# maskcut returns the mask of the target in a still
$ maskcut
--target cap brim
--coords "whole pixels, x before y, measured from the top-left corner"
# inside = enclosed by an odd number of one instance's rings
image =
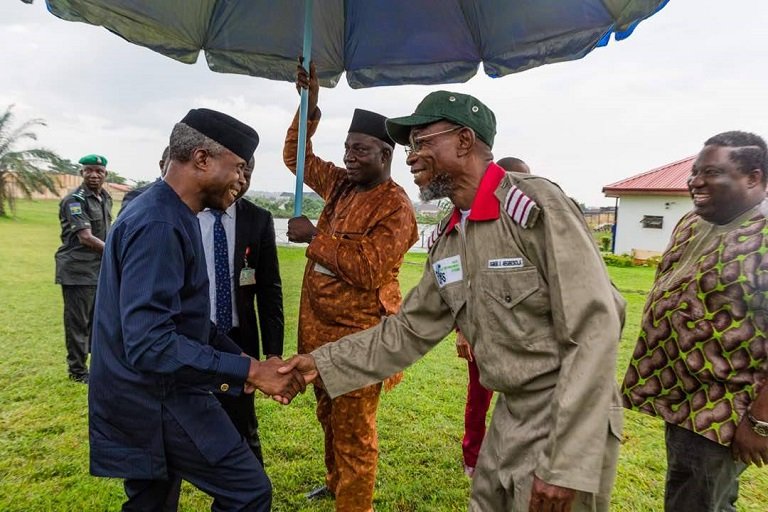
[[[430,116],[415,114],[411,115],[397,118],[386,119],[386,129],[390,137],[397,143],[403,145],[408,145],[410,141],[409,138],[412,127],[434,123],[444,118],[437,116]]]

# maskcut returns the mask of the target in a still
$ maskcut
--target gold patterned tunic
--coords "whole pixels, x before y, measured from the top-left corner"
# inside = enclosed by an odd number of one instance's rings
[[[306,353],[348,335],[379,324],[382,317],[397,312],[402,299],[398,280],[399,270],[405,254],[418,238],[415,216],[410,200],[403,189],[390,179],[368,191],[357,191],[354,184],[347,179],[345,169],[314,156],[310,138],[317,128],[319,119],[309,121],[304,181],[326,201],[317,224],[318,233],[305,251],[308,259],[304,274],[299,315],[299,353]],[[316,387],[317,415],[325,434],[326,485],[336,496],[336,511],[371,511],[378,452],[376,417],[381,382],[332,400],[324,390]],[[294,174],[296,168],[297,122],[295,118],[286,136],[283,156],[286,165]],[[402,376],[398,374],[387,380],[394,385]]]

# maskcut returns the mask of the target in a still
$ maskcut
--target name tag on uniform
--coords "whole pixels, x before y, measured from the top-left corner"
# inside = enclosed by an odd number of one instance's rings
[[[316,262],[314,266],[314,270],[317,272],[333,277],[337,276],[331,271],[325,267]]]
[[[449,284],[463,280],[463,275],[461,263],[459,256],[454,256],[440,260],[433,264],[433,268],[439,287],[441,288],[448,284]]]
[[[498,269],[505,268],[519,268],[524,266],[523,258],[518,257],[516,258],[504,258],[494,259],[488,260],[488,268]]]

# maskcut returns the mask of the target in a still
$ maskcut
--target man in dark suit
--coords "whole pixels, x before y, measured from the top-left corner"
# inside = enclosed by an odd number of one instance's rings
[[[208,208],[198,214],[209,274],[211,306],[211,319],[219,328],[223,328],[245,353],[257,359],[263,355],[266,359],[283,356],[284,323],[281,282],[279,271],[273,219],[269,212],[242,197],[248,189],[255,162],[251,159],[244,171],[246,184],[241,190],[236,203],[220,213]],[[237,429],[246,440],[259,461],[264,464],[258,432],[258,423],[255,412],[253,395],[243,395],[237,396],[217,396]],[[220,218],[226,237],[228,278],[230,297],[230,308],[219,304],[219,300],[228,301],[220,295],[228,291],[217,285],[216,258],[224,255],[220,251],[217,255],[215,235],[217,213]]]
[[[207,109],[193,109],[174,127],[170,137],[170,161],[166,177],[137,198],[114,225],[107,238],[97,290],[89,394],[90,471],[95,476],[124,478],[127,498],[122,511],[161,511],[173,483],[181,477],[213,497],[212,511],[267,512],[271,505],[271,484],[261,465],[211,393],[236,394],[259,389],[285,404],[305,387],[300,374],[282,377],[275,372],[282,364],[279,360],[259,361],[245,355],[237,344],[211,324],[208,280],[199,223],[196,214],[206,208],[226,210],[245,186],[244,170],[258,143],[258,135],[251,127],[225,114]]]

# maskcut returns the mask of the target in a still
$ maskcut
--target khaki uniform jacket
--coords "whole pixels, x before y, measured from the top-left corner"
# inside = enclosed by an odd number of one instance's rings
[[[608,437],[621,435],[622,415],[615,374],[616,354],[623,322],[625,302],[612,285],[597,248],[578,208],[556,185],[540,177],[505,172],[491,163],[478,190],[465,230],[458,222],[458,211],[439,225],[420,284],[406,296],[400,311],[374,327],[313,351],[320,376],[332,397],[375,382],[412,364],[458,326],[471,343],[483,386],[504,394],[506,406],[496,407],[493,422],[515,432],[512,446],[501,443],[496,447],[502,481],[513,481],[532,471],[548,483],[592,493],[602,492],[601,474]]]

